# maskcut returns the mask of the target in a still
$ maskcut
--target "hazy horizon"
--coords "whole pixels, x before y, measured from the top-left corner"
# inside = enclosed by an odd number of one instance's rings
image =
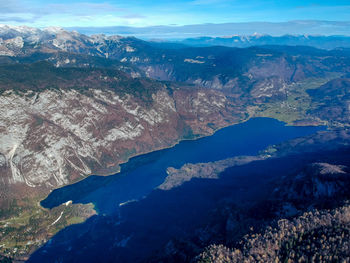
[[[187,25],[180,26],[176,25],[167,26],[165,25],[136,27],[138,26],[118,26],[96,27],[67,27],[57,26],[69,31],[76,31],[82,34],[88,35],[101,34],[109,35],[132,36],[142,39],[147,40],[155,39],[160,40],[178,40],[190,38],[207,37],[225,37],[238,36],[267,35],[277,37],[289,35],[298,36],[350,36],[350,21],[332,21],[310,20],[296,20],[284,22],[257,22],[235,23],[210,23]],[[42,29],[52,27],[48,26],[39,27],[26,24],[19,25],[0,23],[1,26],[8,26],[13,27],[24,26]]]
[[[94,0],[54,0],[49,2],[42,0],[14,0],[8,1],[0,0],[0,23],[19,26],[23,25],[40,28],[54,26],[77,30],[82,33],[89,34],[103,33],[108,34],[131,35],[145,39],[156,38],[172,39],[205,36],[213,36],[265,34],[276,36],[288,34],[331,35],[350,35],[350,4],[348,0],[320,0],[316,2],[312,0],[287,0],[283,1],[271,0],[158,0],[151,1],[141,0],[108,0],[104,1]]]
[[[348,0],[320,0],[316,3],[312,0],[287,0],[283,1],[271,0],[174,0],[156,0],[152,1],[140,0],[108,0],[104,1],[92,0],[54,0],[49,2],[41,0],[14,0],[8,1],[0,0],[1,7],[0,14],[0,23],[19,25],[25,25],[37,27],[55,26],[70,27],[96,27],[119,26],[130,26],[137,27],[144,26],[177,25],[181,26],[210,23],[220,24],[225,23],[243,23],[259,21],[274,22],[283,22],[301,20],[346,21],[350,21],[350,4]]]
[[[256,34],[263,35],[279,36],[290,35],[319,35],[329,36],[333,35],[346,36],[350,36],[350,21],[326,21],[304,20],[297,21],[277,22],[265,22],[229,23],[211,23],[176,26],[177,25],[168,26],[164,25],[144,27],[119,26],[101,27],[65,27],[69,30],[75,30],[81,33],[89,35],[96,34],[116,35],[129,36],[133,36],[145,39],[180,39],[205,36],[210,37],[220,37],[238,35],[252,35]]]

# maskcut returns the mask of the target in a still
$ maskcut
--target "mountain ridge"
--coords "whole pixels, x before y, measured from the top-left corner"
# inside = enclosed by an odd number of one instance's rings
[[[339,103],[337,110],[344,112],[334,123],[328,110],[329,100],[346,101],[348,94],[345,86],[341,93],[327,92],[327,87],[335,88],[345,82],[350,70],[350,53],[345,49],[328,51],[309,47],[270,46],[241,48],[219,47],[185,47],[180,49],[166,48],[132,37],[106,36],[88,36],[59,29],[38,30],[0,27],[0,125],[0,170],[3,175],[0,182],[1,226],[5,230],[0,237],[5,246],[0,248],[2,253],[19,260],[25,258],[64,227],[84,220],[95,213],[90,205],[63,204],[53,210],[44,210],[38,203],[54,189],[78,181],[92,174],[109,174],[117,172],[119,164],[136,155],[170,146],[182,139],[191,138],[212,134],[217,129],[255,117],[273,117],[291,124],[308,125],[328,124],[333,129],[344,129],[350,126],[347,103]],[[17,240],[22,234],[22,242]]]
[[[296,34],[300,35],[304,34],[315,35],[350,35],[349,28],[349,21],[332,21],[310,20],[293,20],[295,21],[279,22],[267,22],[263,21],[251,22],[212,24],[214,23],[202,24],[165,26],[133,27],[122,26],[120,27],[73,27],[69,28],[89,35],[102,32],[111,35],[116,34],[129,35],[133,35],[144,39],[161,38],[170,40],[187,38],[189,36],[197,37],[199,36],[208,35],[213,37],[237,34],[242,35],[251,35],[255,33],[260,34],[269,34],[274,36],[278,36],[288,34]]]

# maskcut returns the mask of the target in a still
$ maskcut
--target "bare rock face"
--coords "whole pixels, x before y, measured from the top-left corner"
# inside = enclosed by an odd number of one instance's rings
[[[94,213],[91,206],[82,206],[83,213],[75,206],[69,207],[68,211],[44,210],[40,205],[40,201],[53,189],[78,181],[92,174],[105,175],[116,173],[119,169],[119,164],[127,161],[130,157],[171,146],[184,138],[193,138],[213,133],[216,129],[238,122],[246,117],[243,113],[240,105],[235,104],[228,95],[218,91],[180,84],[160,82],[128,74],[115,68],[65,67],[55,67],[46,61],[30,64],[2,64],[0,72],[0,214],[4,227],[9,225],[17,226],[17,218],[28,218],[24,228],[13,227],[10,231],[0,233],[0,241],[9,245],[0,249],[0,253],[18,259],[31,253],[55,233],[68,225],[83,221]],[[28,241],[18,248],[14,240],[25,233],[22,239]],[[52,225],[56,221],[60,223]]]
[[[311,77],[323,77],[326,72],[343,71],[349,72],[347,56],[325,53],[311,49],[303,51],[289,47],[291,51],[280,50],[276,47],[262,48],[253,48],[242,50],[213,47],[209,49],[189,49],[185,48],[180,50],[158,48],[151,43],[130,37],[97,35],[89,36],[73,31],[67,31],[61,28],[52,27],[40,30],[35,28],[0,25],[0,55],[10,57],[35,59],[39,53],[46,55],[40,58],[53,61],[56,67],[65,67],[71,65],[88,66],[95,65],[91,61],[83,63],[75,60],[72,55],[92,56],[96,58],[112,59],[114,63],[118,62],[120,67],[131,67],[138,70],[133,70],[133,74],[141,75],[160,80],[185,82],[204,87],[232,92],[242,95],[248,92],[257,101],[273,100],[287,97],[286,88],[289,84]],[[69,53],[69,57],[63,59],[55,55],[57,53]],[[321,57],[319,52],[328,57],[328,62]]]
[[[23,26],[16,26],[0,25],[0,34],[3,40],[0,43],[0,51],[2,55],[11,56],[17,56],[28,52],[33,52],[33,50],[43,50],[48,51],[59,50],[72,52],[83,51],[81,50],[88,51],[91,41],[89,41],[87,37],[76,32],[68,32],[61,28],[55,27],[51,27],[40,30],[40,29]],[[24,44],[26,44],[26,48],[24,48]]]
[[[209,121],[220,127],[228,124],[224,118],[217,118],[219,112],[229,117],[230,109],[225,96],[217,92],[209,91],[204,92],[199,90],[175,91],[171,97],[166,90],[160,90],[152,95],[152,105],[145,105],[129,94],[122,97],[110,90],[93,89],[87,95],[73,89],[69,90],[46,90],[39,92],[30,91],[20,94],[9,89],[0,96],[0,168],[2,172],[1,182],[6,185],[23,184],[30,188],[43,187],[47,189],[52,189],[81,179],[89,174],[108,174],[118,171],[118,164],[125,161],[131,156],[171,145],[181,138],[184,130],[189,129],[195,134],[210,134],[213,130],[206,125]]]
[[[157,48],[142,40],[105,35],[87,36],[57,28],[40,29],[0,25],[0,206],[1,228],[11,226],[10,231],[0,231],[0,244],[9,244],[8,247],[0,246],[0,254],[8,249],[17,254],[17,237],[32,243],[21,248],[24,256],[29,254],[50,236],[66,226],[77,222],[76,215],[82,215],[78,223],[93,214],[92,207],[77,207],[63,204],[55,210],[43,210],[39,203],[51,190],[80,180],[92,174],[105,175],[117,172],[120,164],[127,161],[130,157],[170,146],[182,139],[208,135],[218,129],[254,116],[260,104],[286,100],[292,83],[311,77],[324,77],[326,72],[340,71],[348,73],[347,58],[342,55],[327,54],[329,60],[325,61],[314,53],[295,56],[288,52],[253,48],[245,50],[230,50],[218,47],[211,49],[188,49],[176,50]],[[188,164],[178,170],[169,168],[169,176],[160,189],[170,189],[194,178],[217,178],[226,168],[273,156],[279,151],[296,151],[306,145],[315,150],[314,141],[325,140],[321,135],[296,140],[291,144],[272,147],[266,156],[235,158],[207,164]],[[347,120],[348,102],[345,89],[339,94],[333,91],[346,82],[336,81],[330,94],[327,84],[320,92],[308,93],[311,97],[326,104],[314,112],[318,116],[341,116],[338,121]],[[333,184],[332,178],[345,176],[346,167],[323,163],[312,166],[306,172],[309,186],[320,185],[315,195],[324,195]],[[328,102],[342,96],[341,106],[329,113],[327,106]],[[349,132],[339,131],[346,142],[349,138]],[[23,228],[22,218],[29,220]],[[343,141],[336,144],[328,143],[327,147],[331,148]],[[329,134],[329,141],[338,137]],[[343,184],[340,189],[348,189],[347,184]],[[233,229],[234,219],[228,228]]]
[[[337,165],[326,163],[317,163],[313,164],[313,167],[318,168],[318,170],[319,174],[324,175],[329,175],[332,177],[336,177],[332,175],[341,174],[346,174],[346,172],[345,170],[347,167],[343,165]]]

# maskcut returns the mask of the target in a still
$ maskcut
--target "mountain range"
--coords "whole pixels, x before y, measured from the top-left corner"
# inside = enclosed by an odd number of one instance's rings
[[[207,37],[189,38],[181,40],[174,42],[174,43],[197,47],[216,46],[239,47],[243,48],[246,47],[257,46],[276,45],[299,46],[308,46],[315,47],[321,49],[325,49],[330,50],[338,48],[350,48],[350,37],[346,36],[329,36],[307,35],[288,35],[278,36],[264,35],[254,34],[252,35],[237,35],[221,37]]]
[[[187,25],[181,26],[179,25],[139,27],[123,26],[97,27],[80,27],[66,28],[69,30],[76,30],[81,33],[89,35],[103,33],[109,35],[114,35],[135,36],[144,39],[151,39],[155,38],[168,40],[181,39],[206,36],[211,37],[215,37],[235,35],[242,35],[265,34],[273,36],[280,36],[289,34],[294,35],[323,35],[327,36],[334,35],[343,35],[348,36],[350,35],[349,26],[350,21],[330,21],[308,20],[294,20],[296,21],[278,22],[263,22],[265,21],[215,24],[203,24]]]
[[[277,220],[298,217],[314,208],[338,211],[348,197],[346,193],[348,168],[347,160],[349,137],[350,54],[346,37],[296,37],[243,37],[186,40],[182,43],[168,43],[150,42],[131,37],[96,35],[90,36],[60,28],[39,29],[22,26],[0,25],[0,32],[0,212],[0,252],[4,259],[25,260],[61,230],[70,225],[83,222],[96,213],[92,205],[66,203],[52,209],[44,209],[39,203],[54,190],[81,180],[91,175],[110,175],[119,171],[119,166],[134,156],[169,147],[184,139],[193,139],[212,134],[218,129],[256,117],[272,117],[293,125],[328,125],[329,131],[267,149],[265,155],[252,157],[251,161],[237,166],[235,161],[228,163],[217,177],[224,179],[215,186],[205,183],[202,189],[218,191],[222,182],[236,183],[230,176],[236,168],[242,173],[275,167],[270,179],[274,180],[295,164],[295,170],[281,181],[274,181],[280,190],[270,195],[269,181],[262,182],[267,188],[261,203],[251,202],[241,218],[234,212],[237,205],[240,212],[242,208],[228,192],[214,202],[225,203],[214,211],[226,215],[220,220],[213,215],[205,223],[212,231],[196,226],[192,229],[210,237],[204,242],[193,241],[191,237],[167,240],[166,244],[174,244],[168,250],[146,251],[160,261],[172,258],[190,262],[197,256],[219,260],[221,255],[228,254],[239,261],[250,250],[242,245],[242,255],[231,250],[248,231],[245,227],[238,232],[240,225],[255,225],[263,229]],[[172,194],[158,191],[137,205],[147,208],[150,202]],[[277,204],[272,210],[257,219],[252,211],[264,211],[264,206],[271,203]],[[93,245],[106,238],[105,232],[96,234],[96,240],[85,246],[83,251],[90,251]],[[301,183],[308,182],[301,194],[293,182],[294,177],[301,178]],[[221,46],[207,44],[213,42],[222,45],[231,45],[232,41],[245,48]],[[174,171],[176,189],[182,194],[182,189]],[[185,187],[185,192],[197,186],[192,180]],[[73,262],[79,257],[78,248],[71,253]],[[204,248],[219,240],[224,246]],[[221,231],[219,226],[227,223],[229,231]],[[107,223],[114,230],[113,218],[108,218]],[[335,202],[327,206],[326,198],[334,198]],[[170,178],[163,190],[173,187]],[[289,206],[296,214],[287,214]],[[166,199],[159,206],[167,207]],[[325,187],[333,187],[331,191],[325,192]],[[284,228],[276,228],[275,234]]]

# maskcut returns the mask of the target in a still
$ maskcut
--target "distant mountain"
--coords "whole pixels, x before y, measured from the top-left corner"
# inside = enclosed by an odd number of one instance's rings
[[[326,50],[302,46],[263,45],[259,47],[237,48],[219,46],[191,47],[182,44],[148,42],[134,37],[110,36],[99,34],[90,36],[60,28],[39,29],[22,26],[12,26],[0,25],[0,171],[2,176],[0,182],[0,230],[0,244],[0,262],[3,255],[22,261],[61,229],[69,225],[81,222],[94,214],[91,206],[72,204],[68,202],[54,209],[44,210],[38,203],[54,189],[83,179],[92,174],[110,174],[118,171],[119,165],[133,156],[171,146],[179,140],[212,134],[217,129],[255,117],[273,117],[291,124],[304,125],[329,124],[330,128],[343,129],[350,126],[349,111],[349,95],[350,51],[345,48]]]
[[[188,38],[205,36],[216,37],[231,35],[252,35],[256,33],[261,34],[265,34],[275,36],[280,36],[288,34],[297,35],[301,35],[305,34],[310,35],[345,35],[350,36],[350,21],[328,21],[306,20],[297,20],[299,21],[277,22],[256,22],[234,23],[212,24],[204,24],[177,26],[161,26],[139,27],[114,26],[108,27],[78,27],[66,28],[70,30],[76,30],[81,33],[89,35],[100,33],[111,35],[135,36],[144,39],[154,39],[175,40]]]
[[[330,52],[308,47],[296,47],[270,46],[245,49],[222,47],[204,47],[171,46],[171,44],[156,44],[131,37],[97,35],[87,36],[74,31],[70,32],[60,28],[49,28],[41,30],[25,27],[1,26],[0,31],[0,54],[6,56],[6,60],[16,60],[22,62],[34,62],[46,59],[57,67],[111,67],[128,72],[135,77],[143,76],[163,81],[175,81],[198,85],[208,88],[221,89],[235,89],[230,92],[242,92],[241,87],[250,87],[251,92],[256,92],[255,96],[261,99],[285,95],[283,85],[309,77],[323,76],[326,71],[333,72],[333,66],[338,70],[339,63],[347,67],[348,53],[342,49]],[[320,63],[310,66],[310,58],[316,59]],[[261,89],[265,85],[273,85],[273,89],[268,90]],[[270,68],[262,72],[261,68]],[[263,94],[256,88],[263,90]]]
[[[288,35],[278,36],[264,35],[254,34],[252,35],[236,35],[221,37],[208,37],[188,38],[175,43],[186,45],[199,47],[214,46],[239,47],[261,46],[268,45],[277,45],[300,46],[310,46],[323,49],[333,49],[342,47],[343,48],[350,48],[350,36],[328,36],[306,35]],[[177,46],[173,46],[174,49]],[[171,46],[168,44],[169,48]]]

